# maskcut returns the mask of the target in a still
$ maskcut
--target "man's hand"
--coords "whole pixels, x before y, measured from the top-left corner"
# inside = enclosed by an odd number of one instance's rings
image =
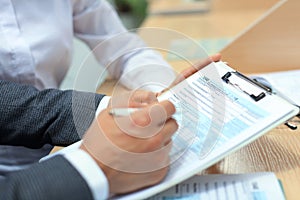
[[[105,174],[108,179],[111,193],[118,194],[130,192],[149,186],[153,185],[161,181],[165,176],[168,170],[169,160],[169,153],[172,145],[171,138],[178,126],[175,120],[171,118],[175,111],[174,105],[167,100],[162,102],[146,106],[126,117],[115,117],[109,114],[109,109],[102,111],[86,133],[81,148],[91,155]]]

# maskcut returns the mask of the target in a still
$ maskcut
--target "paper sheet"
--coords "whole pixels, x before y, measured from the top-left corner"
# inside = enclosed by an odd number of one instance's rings
[[[284,200],[285,198],[278,180],[274,174],[275,173],[268,172],[264,173],[252,173],[248,174],[226,175],[211,175],[195,176],[167,190],[146,200],[200,200],[204,199],[215,200],[237,200],[241,199],[246,200],[274,200],[272,199],[280,200]]]
[[[299,90],[300,82],[300,70],[292,70],[290,71],[285,71],[277,72],[273,73],[259,74],[252,76],[251,77],[255,78],[271,87],[274,91],[276,93],[291,101],[295,104],[299,106],[300,106],[300,88]]]

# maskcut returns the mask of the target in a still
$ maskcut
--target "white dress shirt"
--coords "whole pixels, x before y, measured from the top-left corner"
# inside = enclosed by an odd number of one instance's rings
[[[167,86],[174,80],[175,75],[168,64],[162,59],[160,55],[150,50],[144,49],[144,44],[137,35],[131,33],[127,33],[113,8],[104,0],[32,0],[28,1],[20,0],[0,0],[0,5],[1,9],[0,16],[0,78],[20,83],[24,83],[33,85],[39,89],[52,88],[57,88],[62,81],[70,65],[73,48],[73,38],[74,36],[85,42],[93,51],[95,56],[101,65],[106,67],[110,74],[114,77],[120,79],[122,84],[132,89],[138,88],[158,91]],[[51,148],[49,145],[39,150],[33,150],[21,147],[3,146],[0,147],[0,171],[3,172],[21,168],[49,153]]]
[[[132,88],[139,87],[146,84],[150,81],[165,86],[169,85],[174,78],[174,74],[167,63],[156,53],[150,50],[143,49],[145,46],[143,42],[136,34],[128,33],[121,23],[114,9],[104,0],[45,0],[41,1],[37,0],[24,1],[20,0],[0,0],[1,11],[0,14],[0,78],[17,82],[35,85],[38,89],[51,88],[58,88],[68,69],[71,61],[73,48],[73,37],[75,36],[83,41],[92,49],[94,54],[99,62],[106,67],[113,77],[119,78],[123,75],[121,80],[124,85]],[[160,71],[156,71],[159,67]]]

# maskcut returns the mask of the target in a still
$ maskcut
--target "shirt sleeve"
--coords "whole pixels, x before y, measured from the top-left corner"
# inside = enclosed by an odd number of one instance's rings
[[[135,32],[129,32],[122,24],[114,8],[105,0],[99,1],[95,0],[93,1],[81,0],[73,5],[73,16],[74,32],[75,36],[86,43],[93,51],[93,53],[98,61],[107,69],[111,76],[117,79],[120,79],[120,83],[131,89],[145,89],[158,92],[170,85],[176,76],[171,66],[163,59],[159,53],[146,46],[142,39]]]
[[[106,109],[108,106],[109,102],[111,98],[110,96],[104,96],[98,106],[96,112],[96,116],[98,116],[102,110]]]
[[[64,156],[77,170],[87,183],[90,189],[95,200],[103,200],[108,198],[109,194],[109,189],[108,182],[105,175],[93,159],[85,152],[83,150],[77,149],[78,150],[71,151],[65,154],[64,155]]]

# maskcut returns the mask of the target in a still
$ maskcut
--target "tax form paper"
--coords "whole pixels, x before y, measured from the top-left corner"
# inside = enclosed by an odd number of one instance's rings
[[[170,154],[171,160],[170,169],[165,179],[160,184],[125,195],[112,197],[115,199],[145,199],[169,188],[189,178],[219,161],[227,155],[235,151],[256,139],[268,131],[299,113],[299,109],[276,95],[272,94],[222,62],[210,64],[184,81],[174,87],[159,97],[159,101],[167,99],[174,103],[177,110],[174,116],[180,127],[173,137],[173,146]]]

